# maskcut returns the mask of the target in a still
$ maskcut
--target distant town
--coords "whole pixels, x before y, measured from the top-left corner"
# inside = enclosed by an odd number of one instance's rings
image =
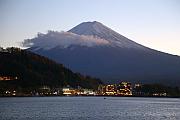
[[[23,91],[15,89],[8,89],[4,90],[0,89],[0,96],[147,96],[166,97],[171,96],[171,93],[170,95],[169,90],[167,90],[160,85],[146,85],[137,83],[136,84],[132,84],[129,82],[125,82],[123,81],[118,84],[112,84],[102,85],[104,84],[99,85],[97,89],[96,90],[83,88],[80,86],[76,86],[78,87],[74,88],[69,85],[63,87],[55,88],[50,87],[45,85],[38,88],[38,89]],[[0,77],[0,81],[7,81],[17,79],[17,77],[1,76]],[[180,88],[177,88],[177,92],[179,89]],[[171,91],[173,90],[171,89],[170,89]]]

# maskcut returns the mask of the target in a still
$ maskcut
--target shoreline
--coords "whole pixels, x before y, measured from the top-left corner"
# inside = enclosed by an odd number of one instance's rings
[[[180,96],[110,96],[106,95],[108,96],[102,95],[93,95],[79,96],[81,95],[77,96],[70,96],[60,95],[62,96],[58,95],[60,96],[56,95],[58,96],[0,96],[0,98],[6,98],[19,97],[19,98],[24,97],[102,97],[103,98],[104,96],[105,99],[109,97],[131,97],[146,98],[180,98]]]

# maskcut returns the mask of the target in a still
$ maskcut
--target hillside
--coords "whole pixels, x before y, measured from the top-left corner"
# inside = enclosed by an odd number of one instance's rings
[[[70,70],[66,68],[61,64],[59,64],[45,57],[40,56],[25,50],[23,50],[16,48],[9,48],[5,50],[4,51],[1,47],[0,58],[0,74],[1,78],[4,76],[10,76],[12,80],[0,80],[0,88],[28,88],[32,89],[33,88],[38,88],[44,86],[48,86],[52,88],[58,88],[64,86],[70,85],[71,87],[75,87],[80,86],[83,88],[89,88],[96,89],[97,87],[101,82],[99,79],[95,79],[88,76],[84,76],[78,73],[74,73]]]

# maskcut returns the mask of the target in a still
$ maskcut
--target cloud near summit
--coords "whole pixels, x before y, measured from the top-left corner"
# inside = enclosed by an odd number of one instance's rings
[[[70,32],[66,32],[62,31],[63,32],[48,31],[48,33],[47,34],[39,33],[38,32],[37,37],[31,39],[27,39],[22,43],[23,45],[23,47],[34,47],[46,49],[50,49],[59,46],[63,48],[66,48],[72,45],[88,46],[89,47],[100,45],[107,45],[110,43],[107,40],[103,39],[100,38],[95,36],[79,35]]]

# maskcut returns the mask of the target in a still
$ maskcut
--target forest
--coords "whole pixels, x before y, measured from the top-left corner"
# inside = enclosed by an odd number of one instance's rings
[[[0,57],[0,76],[1,78],[0,83],[0,87],[1,91],[4,89],[9,89],[25,91],[34,90],[39,88],[43,86],[47,86],[51,88],[57,88],[65,86],[70,86],[74,88],[78,87],[79,86],[83,88],[93,89],[95,90],[97,89],[99,84],[102,84],[101,80],[96,78],[93,78],[89,76],[82,75],[79,73],[75,73],[61,64],[59,64],[47,58],[28,51],[20,49],[21,48],[16,48],[10,47],[12,48],[7,48],[5,49],[1,48]],[[11,78],[6,80],[5,77]]]

